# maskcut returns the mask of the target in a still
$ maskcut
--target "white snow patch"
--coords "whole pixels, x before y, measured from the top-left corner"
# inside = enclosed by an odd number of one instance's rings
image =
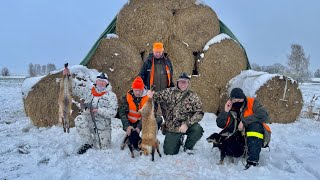
[[[201,5],[208,6],[203,0],[196,0],[195,4],[197,5]]]
[[[118,38],[120,37],[116,34],[107,34],[106,37],[107,39]]]
[[[261,72],[250,70],[246,70],[248,71],[243,71],[238,75],[229,81],[228,86],[229,84],[228,93],[229,95],[231,91],[234,88],[241,88],[244,92],[246,96],[255,97],[256,97],[256,92],[269,80],[277,76],[279,77],[281,75],[275,74],[270,74],[266,72]]]
[[[207,51],[211,45],[218,43],[219,43],[223,40],[228,39],[232,39],[231,37],[226,34],[222,33],[223,34],[220,34],[214,37],[210,40],[208,41],[204,47],[203,51]]]
[[[46,76],[40,76],[38,77],[34,77],[26,78],[23,82],[22,86],[21,87],[22,97],[25,99],[28,95],[29,92],[33,90],[32,87],[43,78]]]

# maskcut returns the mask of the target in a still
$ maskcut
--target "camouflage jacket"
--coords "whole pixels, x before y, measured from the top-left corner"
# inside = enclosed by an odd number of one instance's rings
[[[199,96],[195,93],[189,89],[182,91],[175,87],[171,87],[173,88],[168,88],[159,92],[155,92],[153,97],[154,101],[161,104],[165,109],[167,113],[165,119],[167,130],[170,132],[179,132],[179,128],[183,123],[189,126],[202,120],[204,114],[202,110],[202,103]],[[188,93],[186,97],[181,101],[179,100],[187,93]]]

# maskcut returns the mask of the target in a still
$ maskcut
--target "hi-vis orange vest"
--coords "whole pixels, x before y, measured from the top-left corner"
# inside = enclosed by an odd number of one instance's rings
[[[150,88],[152,87],[154,80],[154,56],[152,59],[151,73],[150,76]],[[168,81],[168,86],[166,87],[170,87],[170,83],[172,82],[170,82],[171,76],[170,69],[168,65],[166,63],[166,70]]]
[[[127,96],[127,100],[129,107],[128,119],[131,123],[135,123],[141,118],[141,114],[137,112],[141,109],[148,99],[148,96],[146,96],[142,97],[141,101],[140,101],[138,109],[137,108],[137,107],[133,100],[135,99],[133,97],[128,91]]]
[[[253,114],[254,114],[253,109],[254,102],[254,98],[248,97],[247,98],[247,107],[245,111],[243,113],[244,118],[249,116]],[[264,135],[260,133],[256,132],[248,132],[246,133],[247,137],[253,136],[262,139],[264,138]],[[268,131],[271,132],[271,130],[269,126],[265,123],[263,123],[263,127]],[[229,116],[227,120],[227,122],[224,128],[224,129],[228,127],[230,123],[231,117]]]

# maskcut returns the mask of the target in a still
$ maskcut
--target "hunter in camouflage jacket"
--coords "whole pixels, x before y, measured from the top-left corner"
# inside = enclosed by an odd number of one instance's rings
[[[194,92],[189,89],[182,91],[176,87],[171,87],[173,88],[168,88],[159,92],[155,92],[153,96],[155,102],[162,103],[167,111],[165,119],[166,127],[168,132],[179,132],[179,128],[184,122],[188,127],[198,122],[203,118],[204,114],[202,110],[202,103],[198,95]]]

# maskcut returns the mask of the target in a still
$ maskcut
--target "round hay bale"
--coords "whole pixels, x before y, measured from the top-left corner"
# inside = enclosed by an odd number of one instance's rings
[[[147,47],[152,47],[153,43],[157,41],[164,42],[168,39],[170,33],[172,14],[170,10],[163,8],[163,4],[157,1],[153,0],[136,0],[125,5],[120,11],[117,17],[116,27],[116,31],[120,38],[124,38],[131,42],[138,50],[140,52],[144,52],[149,48]]]
[[[129,43],[124,41],[119,38],[112,38],[110,39],[102,39],[97,49],[88,63],[87,67],[96,69],[99,71],[104,72],[108,74],[109,80],[112,85],[112,90],[117,96],[119,101],[131,87],[131,85],[136,76],[138,75],[143,63],[141,56],[138,52],[134,47],[134,46]]]
[[[201,51],[206,43],[213,37],[220,33],[220,27],[219,20],[216,14],[210,7],[202,5],[194,5],[187,8],[176,12],[174,16],[173,32],[177,39],[188,44],[193,51]]]
[[[243,72],[231,80],[229,83],[228,93],[230,93],[233,88],[238,87],[242,88],[244,92],[247,96],[254,97],[266,108],[270,117],[271,122],[280,123],[290,123],[295,121],[299,115],[301,111],[303,104],[303,100],[301,91],[298,86],[297,82],[288,77],[280,75],[274,74],[269,74],[265,72],[260,72],[249,70]]]
[[[216,43],[212,44],[208,50],[204,52],[204,57],[198,65],[198,72],[204,81],[209,81],[213,83],[216,87],[220,89],[224,87],[228,83],[230,79],[237,75],[243,70],[245,70],[247,66],[247,62],[246,57],[244,52],[238,43],[231,39],[223,39],[220,43]]]
[[[187,8],[196,4],[196,0],[160,0],[164,5],[167,9],[169,9],[173,11],[179,10]]]
[[[173,80],[176,81],[181,73],[184,72],[189,73],[187,74],[192,75],[192,73],[194,66],[195,60],[193,54],[193,53],[183,42],[173,39],[172,39],[169,44],[168,51],[168,56],[172,63],[174,72],[173,75]]]
[[[32,87],[33,90],[28,93],[24,100],[24,106],[26,113],[36,127],[48,127],[53,125],[57,125],[59,123],[58,110],[59,109],[58,102],[60,82],[57,80],[61,78],[61,70],[59,73],[53,74],[48,75],[42,79]],[[70,121],[70,126],[74,128],[74,118],[78,115],[79,109],[73,102],[72,109],[73,110]]]
[[[209,79],[203,79],[203,77],[194,77],[194,75],[191,79],[191,89],[199,95],[203,105],[203,111],[206,112],[216,113],[218,111],[220,102],[219,91],[220,90],[216,87],[214,85],[213,81]]]

